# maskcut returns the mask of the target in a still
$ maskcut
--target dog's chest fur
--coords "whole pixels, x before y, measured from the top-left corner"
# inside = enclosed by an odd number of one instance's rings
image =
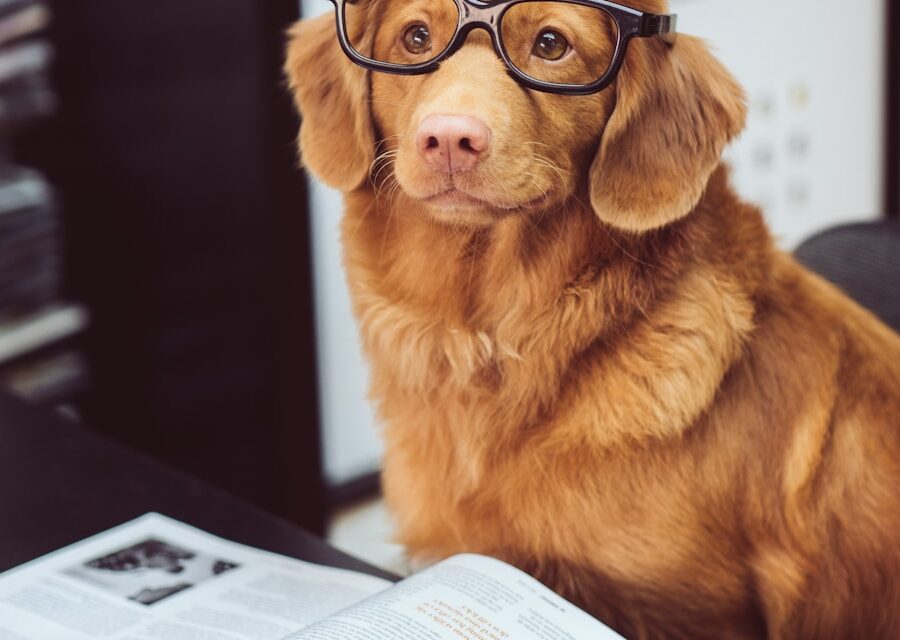
[[[344,234],[349,279],[365,347],[374,367],[372,393],[384,425],[387,444],[385,490],[399,523],[401,540],[412,554],[430,560],[466,550],[500,556],[528,569],[574,599],[587,603],[614,583],[652,581],[677,585],[680,571],[716,571],[717,592],[707,597],[725,600],[723,611],[743,601],[746,578],[727,550],[719,549],[692,504],[717,499],[686,477],[698,478],[690,449],[672,455],[660,441],[683,434],[707,409],[751,328],[753,309],[740,288],[698,266],[684,269],[646,264],[598,232],[590,216],[571,211],[539,227],[528,221],[508,220],[489,233],[465,233],[439,229],[426,220],[384,216],[362,195],[349,198]],[[642,473],[646,456],[671,457],[666,474]],[[647,283],[668,267],[677,288],[657,291]],[[662,539],[671,540],[667,547],[648,554],[646,544]],[[672,486],[680,484],[685,500],[671,505]]]

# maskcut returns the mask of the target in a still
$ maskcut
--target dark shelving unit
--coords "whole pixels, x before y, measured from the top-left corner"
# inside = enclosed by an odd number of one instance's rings
[[[324,530],[326,509],[320,459],[305,185],[294,152],[297,123],[280,75],[285,30],[300,12],[297,0],[141,0],[55,0],[52,36],[57,52],[55,79],[60,101],[59,114],[49,126],[20,143],[19,153],[49,176],[67,211],[67,263],[72,294],[88,303],[93,323],[85,339],[95,385],[80,407],[87,424],[318,533]]]
[[[89,389],[90,377],[80,342],[90,318],[87,311],[65,295],[64,240],[64,219],[54,190],[42,173],[27,165],[15,154],[16,141],[29,132],[41,127],[56,108],[57,99],[50,72],[55,50],[46,30],[52,19],[50,8],[44,0],[0,0],[0,387],[32,402],[54,407],[71,406]]]

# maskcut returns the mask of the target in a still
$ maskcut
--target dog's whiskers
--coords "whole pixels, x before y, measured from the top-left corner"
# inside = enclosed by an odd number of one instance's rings
[[[381,177],[387,169],[393,171],[393,167],[396,161],[397,151],[386,151],[375,158],[370,168],[370,175],[372,175],[372,180],[377,192],[381,184]]]

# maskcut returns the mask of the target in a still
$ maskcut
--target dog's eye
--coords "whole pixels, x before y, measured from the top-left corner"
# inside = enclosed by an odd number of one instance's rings
[[[403,38],[404,45],[409,52],[417,55],[426,53],[432,49],[432,41],[430,32],[427,26],[423,24],[414,24],[407,28]]]
[[[560,60],[569,51],[570,46],[565,37],[558,32],[550,29],[547,29],[538,36],[535,42],[532,53],[536,56],[548,60],[553,61]]]

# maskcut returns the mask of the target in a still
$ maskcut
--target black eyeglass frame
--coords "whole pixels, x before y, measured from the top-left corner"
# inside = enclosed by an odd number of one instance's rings
[[[346,23],[346,4],[356,4],[361,0],[331,0],[336,9],[338,38],[343,51],[355,64],[373,71],[404,75],[420,75],[435,72],[442,62],[458,51],[465,43],[469,34],[478,27],[489,33],[495,50],[515,79],[523,85],[537,91],[567,95],[589,95],[601,91],[613,83],[623,65],[629,42],[634,38],[661,37],[670,44],[675,43],[677,18],[676,14],[657,14],[641,11],[607,0],[453,0],[458,7],[459,19],[455,35],[443,52],[428,62],[411,65],[405,65],[374,60],[363,55],[354,49],[349,40]],[[522,72],[511,60],[502,44],[502,21],[508,10],[515,5],[537,1],[549,1],[578,5],[605,10],[616,22],[618,27],[617,43],[609,69],[596,82],[586,85],[552,83],[538,80]]]

